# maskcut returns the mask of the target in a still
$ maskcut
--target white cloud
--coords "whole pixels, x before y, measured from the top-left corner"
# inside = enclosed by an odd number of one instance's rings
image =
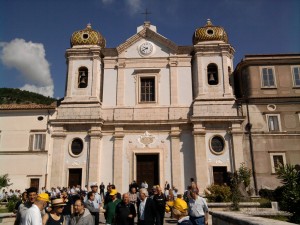
[[[140,11],[141,9],[141,0],[126,0],[126,2],[128,5],[130,9],[129,11],[132,15],[133,14]]]
[[[48,96],[53,96],[53,91],[54,87],[52,77],[51,79],[50,67],[48,62],[45,57],[45,50],[43,44],[30,42],[27,42],[23,39],[15,39],[8,43],[1,43],[0,46],[2,49],[0,57],[2,61],[2,63],[8,67],[17,69],[20,72],[27,84],[24,85],[21,89],[32,91]]]
[[[34,86],[36,85],[25,84],[24,86],[19,89],[24,90],[26,90],[32,92],[38,93],[44,95],[44,96],[48,96],[53,97],[54,90],[54,86],[53,85],[42,87]]]

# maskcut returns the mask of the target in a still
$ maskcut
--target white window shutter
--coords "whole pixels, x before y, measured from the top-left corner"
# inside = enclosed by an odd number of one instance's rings
[[[28,150],[31,151],[33,150],[33,143],[34,135],[32,134],[30,134],[29,139],[29,143]]]

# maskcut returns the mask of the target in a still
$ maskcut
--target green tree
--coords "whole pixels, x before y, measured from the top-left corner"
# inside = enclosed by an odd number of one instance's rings
[[[33,103],[38,104],[49,105],[56,101],[56,99],[44,96],[36,93],[23,90],[10,88],[0,88],[0,104],[28,104]]]
[[[251,195],[252,189],[250,189],[251,175],[251,169],[249,169],[249,168],[245,166],[245,163],[241,163],[241,165],[239,169],[238,170],[238,174],[240,182],[244,185],[244,187],[245,191],[249,194],[247,195]]]
[[[247,168],[245,165],[245,163],[241,163],[241,165],[238,170],[233,173],[228,174],[230,182],[230,187],[232,195],[231,196],[232,205],[232,209],[236,211],[239,210],[239,203],[243,197],[247,199],[250,191],[251,193],[249,186],[250,186],[251,176],[251,169]]]
[[[206,189],[210,192],[206,194],[206,198],[207,198],[209,202],[230,202],[231,200],[231,196],[232,194],[230,190],[230,187],[225,185],[218,185],[212,184],[214,185],[211,185]]]
[[[8,174],[3,174],[5,175],[0,175],[0,189],[5,188],[13,184],[9,183],[10,181],[10,179],[8,178]]]
[[[239,209],[239,203],[241,199],[242,194],[241,193],[239,187],[241,183],[241,180],[239,176],[237,171],[231,174],[230,182],[231,182],[230,184],[232,196],[231,195],[232,204],[232,208],[234,211],[238,211]]]
[[[281,188],[282,190],[281,194],[282,193],[279,204],[281,209],[285,211],[287,211],[293,214],[292,219],[291,217],[291,222],[298,223],[300,223],[300,171],[293,165],[288,164],[286,165],[282,165],[277,168],[276,172],[278,177],[283,185]]]

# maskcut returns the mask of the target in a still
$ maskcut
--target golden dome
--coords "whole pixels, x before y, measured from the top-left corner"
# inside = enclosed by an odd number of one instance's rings
[[[197,29],[196,30],[193,36],[193,44],[195,45],[200,42],[209,41],[222,41],[226,43],[228,43],[228,38],[226,33],[223,27],[215,26],[213,25],[209,19],[208,18],[206,25]]]
[[[82,30],[74,32],[72,35],[71,40],[71,47],[75,46],[76,45],[97,45],[102,47],[103,49],[105,46],[106,42],[102,35],[101,36],[100,32],[96,31],[91,28],[91,24],[88,24],[86,28]]]

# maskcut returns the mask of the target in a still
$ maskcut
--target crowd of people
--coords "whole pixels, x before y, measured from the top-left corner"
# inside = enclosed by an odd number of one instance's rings
[[[198,188],[193,180],[191,184],[183,194],[178,194],[175,187],[171,188],[167,181],[163,187],[156,185],[151,188],[144,187],[146,182],[139,186],[134,180],[129,186],[129,191],[122,194],[118,192],[114,184],[110,184],[105,187],[103,183],[98,187],[97,183],[92,183],[89,191],[87,185],[82,189],[79,185],[69,188],[63,188],[57,187],[50,190],[43,189],[39,191],[33,187],[28,188],[25,192],[19,195],[20,199],[15,208],[16,216],[15,225],[97,225],[101,222],[99,218],[99,213],[104,213],[105,224],[110,225],[134,225],[136,221],[138,225],[163,225],[165,214],[170,212],[172,218],[177,219],[177,224],[182,225],[186,224],[191,225],[208,225],[208,208],[205,199],[200,196]]]

